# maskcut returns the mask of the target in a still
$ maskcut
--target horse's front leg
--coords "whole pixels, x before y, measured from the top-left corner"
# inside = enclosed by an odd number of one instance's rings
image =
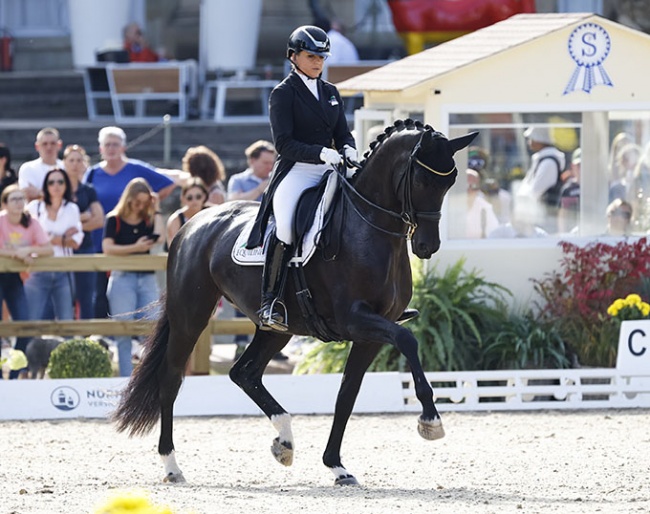
[[[262,331],[258,329],[249,345],[230,371],[230,378],[236,384],[249,396],[268,417],[278,432],[278,436],[274,440],[271,447],[272,454],[278,462],[289,467],[293,461],[294,444],[291,426],[291,417],[267,390],[262,382],[263,372],[273,356],[284,348],[291,337],[291,334]]]
[[[434,402],[433,390],[424,373],[418,354],[418,343],[411,331],[376,314],[368,312],[369,308],[363,306],[360,311],[355,322],[355,330],[364,341],[368,340],[392,344],[404,355],[410,367],[414,382],[416,395],[422,406],[423,410],[418,422],[418,432],[424,438],[430,440],[440,439],[445,435],[440,416]]]
[[[332,428],[323,457],[323,462],[335,475],[335,485],[356,485],[359,483],[354,476],[348,472],[341,462],[340,451],[344,432],[360,389],[364,374],[381,348],[381,344],[361,344],[353,343],[350,353],[347,360],[340,389],[337,397]]]
[[[409,329],[394,324],[395,329],[394,346],[405,356],[410,367],[414,382],[416,396],[422,405],[423,411],[418,421],[418,432],[423,439],[434,440],[442,438],[445,434],[440,416],[435,405],[433,390],[425,375],[418,353],[418,341]]]

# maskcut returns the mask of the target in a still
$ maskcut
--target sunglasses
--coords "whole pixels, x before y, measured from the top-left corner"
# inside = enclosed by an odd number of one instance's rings
[[[202,200],[206,197],[202,195],[193,195],[189,194],[191,195],[186,195],[185,198],[188,201],[198,200]]]
[[[613,215],[622,217],[626,219],[631,219],[632,215],[632,213],[628,211],[617,210],[613,212]]]
[[[52,179],[54,180],[49,180],[47,181],[47,185],[49,186],[57,184],[58,185],[64,185],[65,183],[66,182],[62,179]]]
[[[7,199],[7,202],[15,202],[13,203],[23,202],[25,201],[25,197],[23,196],[18,196],[14,197],[11,197]]]

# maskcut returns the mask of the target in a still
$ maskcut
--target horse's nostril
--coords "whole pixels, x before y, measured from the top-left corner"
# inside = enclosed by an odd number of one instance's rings
[[[437,252],[439,250],[440,246],[440,241],[438,241],[433,243],[429,246],[430,245],[421,245],[425,248],[422,250],[427,249],[429,254],[433,254]]]

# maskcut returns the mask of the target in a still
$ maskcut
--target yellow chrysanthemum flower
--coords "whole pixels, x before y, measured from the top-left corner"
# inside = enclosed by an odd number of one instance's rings
[[[638,294],[630,294],[624,299],[616,299],[607,309],[607,314],[613,317],[618,317],[623,320],[646,319],[650,319],[650,303],[644,302]]]
[[[119,492],[112,496],[103,504],[96,508],[93,514],[174,514],[170,508],[153,505],[146,493],[136,492]]]

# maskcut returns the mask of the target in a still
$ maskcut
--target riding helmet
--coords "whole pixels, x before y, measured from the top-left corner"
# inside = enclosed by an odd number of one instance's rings
[[[325,31],[315,26],[305,25],[294,30],[290,36],[287,45],[287,58],[291,57],[292,53],[297,53],[301,51],[306,51],[313,54],[328,57],[330,54],[330,41]]]

